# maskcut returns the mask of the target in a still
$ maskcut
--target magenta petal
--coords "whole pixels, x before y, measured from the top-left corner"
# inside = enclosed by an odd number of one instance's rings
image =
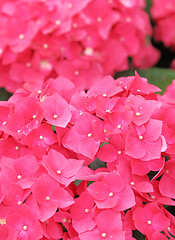
[[[79,234],[80,240],[101,240],[102,238],[99,230],[97,229],[99,228],[96,228],[90,231],[87,231],[83,233],[81,233]]]
[[[99,209],[105,209],[114,208],[117,204],[119,200],[119,198],[115,196],[111,197],[108,196],[105,200],[101,201],[95,200],[96,204]]]
[[[118,195],[118,199],[119,199],[117,204],[115,208],[113,208],[117,211],[123,211],[128,209],[132,207],[136,204],[134,193],[130,187],[126,185],[123,191],[117,194]],[[125,201],[122,200],[125,199]]]
[[[147,161],[157,159],[161,157],[161,140],[159,137],[159,139],[153,142],[149,142],[145,141],[145,148],[147,149],[146,154],[142,159],[143,161]]]
[[[55,201],[49,200],[51,201],[45,202],[39,207],[41,214],[40,222],[41,220],[41,222],[45,222],[48,219],[54,215],[57,209],[57,203]]]
[[[164,215],[160,213],[161,214],[157,214],[153,217],[152,222],[152,226],[155,231],[159,231],[159,232],[163,231],[163,230],[168,228],[170,224],[170,219],[169,219]]]
[[[143,158],[145,156],[146,152],[144,140],[140,140],[139,138],[131,137],[133,136],[129,135],[126,141],[126,144],[125,153],[130,156],[137,159]]]
[[[98,181],[96,182],[95,182],[88,187],[88,190],[89,192],[92,196],[93,197],[97,200],[98,200],[102,201],[106,199],[108,195],[108,191],[109,192],[107,184],[106,184],[102,181]]]
[[[122,231],[122,226],[121,213],[119,212],[114,211],[110,209],[108,210],[104,210],[97,215],[96,220],[97,226],[102,233],[104,232],[108,234],[110,234],[114,229],[118,230],[118,232],[119,236]]]
[[[173,178],[172,178],[168,175],[166,175],[164,174],[161,179],[159,183],[159,187],[160,193],[164,196],[175,199],[175,182]]]
[[[167,240],[167,237],[161,233],[159,232],[154,232],[152,236],[151,240]]]
[[[146,216],[142,213],[144,213],[143,210],[143,208],[141,207],[137,207],[134,211],[133,216],[134,224],[136,228],[137,229],[143,234],[145,234],[145,228]]]
[[[53,94],[52,96],[48,97],[41,103],[41,107],[42,107],[44,112],[44,116],[48,122],[49,123],[56,126],[62,127],[66,127],[66,126],[70,120],[72,115],[70,111],[68,103],[60,96],[57,94]]]
[[[71,206],[74,202],[74,200],[66,190],[61,187],[59,187],[52,193],[53,195],[53,199],[56,201],[58,209],[59,208],[65,208]]]
[[[135,187],[136,187],[137,191],[142,192],[148,192],[146,193],[150,192],[153,192],[154,191],[153,188],[152,184],[149,182],[144,181],[137,183]]]
[[[150,119],[148,123],[145,124],[145,130],[144,137],[146,140],[150,142],[155,141],[159,138],[162,132],[162,124],[163,122],[159,120],[154,119]]]
[[[51,169],[56,172],[59,170],[61,170],[67,167],[68,163],[68,161],[65,157],[64,155],[59,152],[58,152],[55,150],[51,149],[48,153],[47,155],[48,156],[43,159],[43,165],[48,167],[46,167],[48,170]]]
[[[68,159],[68,165],[63,171],[64,176],[68,178],[69,178],[75,175],[82,166],[83,166],[84,160]]]
[[[67,134],[63,139],[63,143],[64,147],[65,147],[72,150],[77,153],[81,154],[92,159],[94,157],[98,150],[100,145],[100,142],[95,142],[93,138],[89,138],[88,136],[79,134],[73,127]]]
[[[97,156],[101,161],[108,162],[113,162],[117,159],[117,155],[118,151],[117,150],[114,146],[109,144],[106,144],[102,146],[97,154]]]
[[[47,225],[47,231],[50,237],[52,237],[54,239],[58,238],[62,238],[63,234],[63,232],[62,228],[60,224],[55,222],[52,220],[50,220]]]
[[[95,221],[94,221],[89,213],[88,213],[86,214],[85,214],[82,218],[78,220],[74,219],[72,221],[72,225],[77,232],[80,233],[81,233],[92,230],[96,225]]]

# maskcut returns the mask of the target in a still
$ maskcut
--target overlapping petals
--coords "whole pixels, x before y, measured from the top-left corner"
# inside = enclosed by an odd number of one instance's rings
[[[174,205],[175,192],[174,149],[174,119],[171,117],[175,110],[174,89],[174,82],[162,97],[154,94],[160,89],[150,84],[136,73],[136,76],[114,79],[110,76],[97,80],[89,90],[78,90],[70,80],[63,77],[51,78],[37,90],[33,90],[28,86],[18,90],[6,103],[0,102],[0,235],[3,240],[45,240],[49,239],[80,240],[98,240],[109,239],[131,240],[133,231],[138,231],[146,236],[148,240],[166,239],[175,234],[174,217],[166,210],[164,206]],[[3,11],[12,11],[11,5],[6,5]],[[84,7],[88,2],[78,5],[77,10]],[[107,28],[103,32],[99,25],[99,33],[107,34]],[[132,0],[126,4],[135,4]],[[91,22],[94,16],[89,16]],[[53,27],[51,23],[47,30]],[[164,112],[168,110],[168,117]],[[52,4],[47,6],[52,9]],[[71,14],[74,14],[73,8]]]

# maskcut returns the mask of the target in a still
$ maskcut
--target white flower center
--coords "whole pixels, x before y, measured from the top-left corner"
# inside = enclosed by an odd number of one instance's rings
[[[23,230],[27,231],[26,230],[28,229],[26,225],[24,227],[23,225]]]

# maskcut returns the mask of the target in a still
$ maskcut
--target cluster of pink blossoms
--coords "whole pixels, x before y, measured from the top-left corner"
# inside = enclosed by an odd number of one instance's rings
[[[175,218],[163,205],[175,206],[175,145],[175,121],[172,117],[175,113],[175,82],[169,87],[163,97],[154,94],[161,89],[150,84],[136,73],[135,77],[122,77],[115,80],[109,75],[94,84],[87,92],[78,90],[71,81],[63,77],[55,79],[50,78],[39,91],[30,91],[26,89],[20,89],[6,102],[0,101],[0,231],[1,240],[102,240],[133,240],[132,231],[137,230],[144,234],[148,240],[163,240],[172,239],[175,234]]]
[[[173,51],[175,51],[175,29],[174,25],[175,19],[175,0],[153,0],[152,3],[153,5],[151,9],[151,14],[155,23],[154,31],[155,33],[155,40],[160,41],[162,41],[165,46],[170,48]],[[174,59],[171,64],[172,68],[175,68],[175,59]]]
[[[5,87],[8,91],[13,92],[24,84],[32,84],[33,88],[42,86],[43,81],[49,77],[55,77],[62,76],[71,79],[79,89],[87,89],[95,81],[108,74],[113,74],[117,71],[128,70],[128,57],[132,57],[134,66],[139,67],[149,67],[155,64],[159,57],[159,53],[151,44],[147,37],[151,35],[152,31],[148,15],[143,9],[145,5],[145,0],[43,0],[0,0],[0,7],[0,87]]]

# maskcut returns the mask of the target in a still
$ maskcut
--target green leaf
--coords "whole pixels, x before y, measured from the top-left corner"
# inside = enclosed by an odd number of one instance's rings
[[[95,170],[99,168],[105,168],[106,167],[106,163],[101,161],[99,158],[96,158],[93,162],[92,161],[88,167],[91,169]]]
[[[143,77],[147,78],[149,83],[153,84],[159,87],[162,91],[163,92],[159,94],[161,94],[165,91],[167,86],[170,84],[171,84],[172,80],[175,79],[175,70],[160,68],[151,68],[149,69],[141,70],[137,70],[140,76]],[[127,70],[129,71],[119,72],[121,73],[116,73],[115,78],[120,77],[130,76],[134,76],[135,74],[135,70]]]
[[[83,180],[75,180],[74,183],[77,187],[82,181]]]
[[[108,143],[104,142],[99,146],[102,147],[103,145],[110,144],[107,142]]]
[[[175,240],[175,235],[173,235],[173,234],[169,232],[169,233]]]
[[[56,129],[55,131],[56,126],[52,125],[52,129],[54,132],[55,133],[56,133]]]
[[[152,6],[152,0],[147,0],[146,3],[146,8],[145,9],[148,13],[149,14],[151,6]]]
[[[94,181],[89,181],[87,186],[91,185],[93,182],[96,182]]]
[[[139,240],[145,240],[145,236],[143,234],[137,230],[133,230],[132,232],[132,236],[136,239]]]
[[[7,92],[4,88],[0,88],[0,101],[6,101],[13,95],[11,93]]]

